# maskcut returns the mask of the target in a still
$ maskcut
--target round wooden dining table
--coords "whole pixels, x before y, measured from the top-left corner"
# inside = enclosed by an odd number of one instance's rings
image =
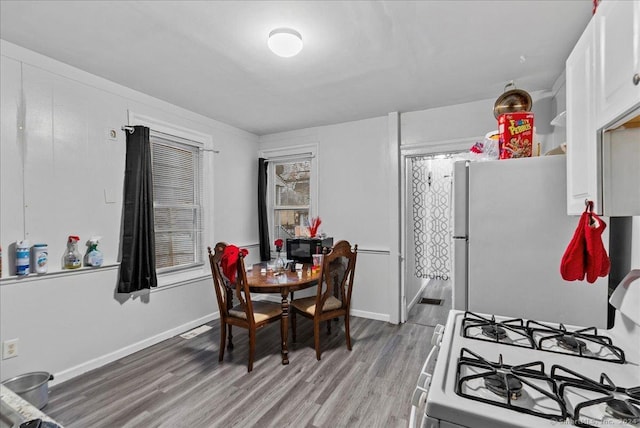
[[[283,366],[289,363],[287,342],[288,336],[289,302],[288,296],[290,292],[311,287],[317,284],[319,279],[320,273],[319,269],[310,269],[311,264],[304,264],[301,271],[292,272],[288,269],[280,273],[275,272],[267,269],[265,263],[254,264],[251,270],[246,272],[248,284],[252,293],[280,293],[282,309],[281,328],[282,345],[281,343],[282,362]]]

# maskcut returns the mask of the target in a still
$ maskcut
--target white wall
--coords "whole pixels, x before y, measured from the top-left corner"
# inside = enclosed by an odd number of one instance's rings
[[[381,117],[371,119],[268,135],[260,137],[260,149],[265,150],[314,143],[318,145],[317,159],[319,180],[317,213],[322,219],[322,231],[336,240],[345,239],[352,244],[358,244],[359,248],[352,301],[352,315],[394,322],[398,312],[398,281],[392,274],[397,271],[392,264],[398,260],[391,255],[395,253],[392,241],[397,234],[394,229],[397,219],[391,217],[389,194],[397,181],[389,164],[390,155],[388,125],[388,117]]]
[[[6,42],[2,41],[1,71],[0,222],[0,244],[4,248],[3,277],[0,281],[0,341],[19,338],[19,356],[0,362],[2,379],[34,370],[49,370],[61,381],[206,322],[218,315],[207,262],[197,271],[159,278],[164,286],[122,302],[115,296],[125,153],[125,135],[119,128],[127,123],[128,110],[211,136],[218,154],[207,152],[211,166],[205,190],[210,201],[206,214],[208,246],[222,240],[250,247],[250,262],[257,260],[257,223],[251,213],[255,211],[257,172],[256,151],[259,143],[256,136],[113,83]],[[50,273],[41,277],[14,278],[9,263],[10,244],[23,238],[50,244]],[[61,272],[59,263],[69,234],[80,235],[82,243],[92,235],[101,235],[107,266],[97,270]],[[118,132],[115,141],[107,136],[112,128]]]
[[[390,143],[390,129],[394,126],[390,116],[260,136],[260,150],[265,150],[313,144],[318,144],[319,205],[318,212],[323,221],[323,231],[337,239],[343,238],[359,245],[360,250],[353,303],[354,314],[393,322],[399,296],[397,272],[397,244],[398,206],[397,196],[399,189],[393,147]],[[459,139],[481,137],[498,127],[492,112],[495,99],[457,105],[401,114],[400,123],[401,144],[404,149],[419,145],[437,145]],[[550,93],[539,91],[531,94],[534,102],[548,98]],[[550,117],[551,103],[547,102],[537,115]],[[407,301],[413,301],[419,290],[407,290]],[[540,134],[540,142],[546,137]]]
[[[497,121],[493,114],[494,103],[500,94],[496,94],[496,98],[480,100],[473,102],[423,110],[403,113],[401,119],[401,137],[403,146],[428,144],[437,145],[448,141],[482,137],[489,132],[497,129]],[[536,141],[541,143],[541,154],[548,150],[552,132],[548,123],[553,117],[553,93],[548,91],[534,91],[530,93],[533,102],[534,124],[537,129]]]

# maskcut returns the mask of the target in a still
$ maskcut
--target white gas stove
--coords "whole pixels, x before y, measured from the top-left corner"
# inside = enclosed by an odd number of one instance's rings
[[[631,286],[632,281],[640,276],[640,270],[634,270],[625,278],[610,301],[617,308],[614,328],[607,330],[557,324],[451,310],[445,327],[436,329],[433,352],[425,363],[413,398],[412,425],[433,428],[457,427],[484,428],[576,426],[593,427],[640,427],[640,280]],[[429,360],[438,356],[432,375],[428,373]]]

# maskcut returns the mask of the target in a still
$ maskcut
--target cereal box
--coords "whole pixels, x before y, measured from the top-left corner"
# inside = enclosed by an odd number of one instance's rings
[[[530,112],[514,112],[500,115],[498,118],[499,142],[500,152],[499,158],[504,159],[528,157],[532,157],[532,148],[534,125],[534,114]]]

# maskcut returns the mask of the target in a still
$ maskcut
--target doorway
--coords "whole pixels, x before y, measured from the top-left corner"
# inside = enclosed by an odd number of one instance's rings
[[[449,151],[408,153],[403,154],[403,213],[402,217],[403,261],[402,273],[403,277],[403,307],[401,313],[403,323],[408,320],[410,311],[417,305],[438,305],[437,312],[447,312],[452,307],[451,296],[451,281],[453,266],[453,246],[452,235],[454,204],[453,195],[453,163],[467,158],[469,144],[464,142],[465,151],[453,147]]]

